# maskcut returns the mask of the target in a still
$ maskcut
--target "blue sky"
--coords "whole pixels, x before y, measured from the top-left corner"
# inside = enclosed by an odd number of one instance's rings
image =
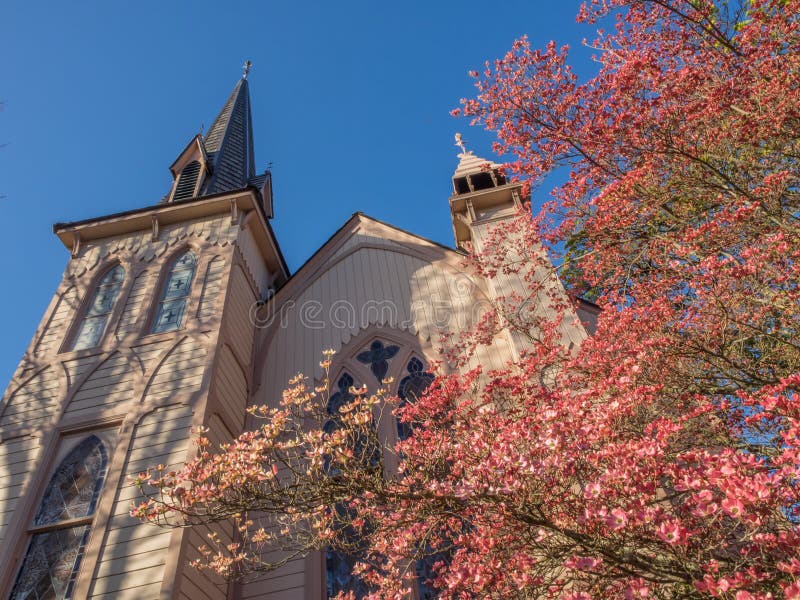
[[[490,158],[491,135],[447,114],[474,90],[467,72],[506,52],[515,38],[527,33],[535,46],[551,40],[568,44],[585,59],[588,53],[579,43],[592,32],[573,21],[579,2],[543,0],[358,2],[273,2],[210,1],[69,2],[12,0],[5,2],[0,27],[0,198],[5,226],[0,241],[0,276],[6,284],[1,303],[0,382],[8,382],[59,282],[69,254],[52,233],[52,223],[88,218],[156,203],[170,187],[169,165],[201,126],[208,127],[240,75],[245,58],[254,63],[250,78],[258,172],[272,163],[276,216],[273,225],[291,270],[296,269],[356,210],[443,243],[453,244],[447,201],[451,188],[450,177],[457,162],[453,133],[462,131],[469,149]]]

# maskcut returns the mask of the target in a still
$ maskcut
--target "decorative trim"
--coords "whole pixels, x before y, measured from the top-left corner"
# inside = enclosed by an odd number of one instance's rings
[[[73,242],[71,252],[71,256],[74,258],[78,256],[81,248],[81,236],[79,231],[75,230],[73,233]]]
[[[159,221],[157,215],[153,214],[151,217],[151,231],[152,229],[151,237],[151,241],[154,242],[158,240],[159,232]]]

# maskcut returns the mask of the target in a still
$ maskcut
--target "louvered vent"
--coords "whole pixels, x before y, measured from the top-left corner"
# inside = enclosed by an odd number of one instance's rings
[[[192,161],[184,167],[180,174],[173,198],[173,201],[192,198],[193,197],[197,181],[201,166],[198,161]]]

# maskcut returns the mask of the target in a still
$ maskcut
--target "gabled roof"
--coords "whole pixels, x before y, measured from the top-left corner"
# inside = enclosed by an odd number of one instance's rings
[[[178,166],[185,162],[185,158],[189,155],[193,154],[196,148],[197,153],[201,158],[201,163],[208,169],[208,157],[200,134],[196,134],[190,141],[169,168],[173,175],[176,177],[180,170]]]
[[[321,257],[338,242],[342,241],[343,236],[348,235],[348,231],[354,230],[359,221],[364,222],[372,222],[393,231],[406,238],[416,240],[426,245],[460,260],[468,253],[463,251],[429,239],[367,215],[360,211],[354,213],[294,272],[278,291],[278,295],[288,286],[289,288],[305,275],[306,271],[312,270],[319,266]]]
[[[203,196],[241,188],[247,185],[249,180],[255,176],[252,122],[248,82],[243,77],[237,83],[225,104],[213,123],[204,139],[205,150],[208,155],[212,174],[203,191]]]

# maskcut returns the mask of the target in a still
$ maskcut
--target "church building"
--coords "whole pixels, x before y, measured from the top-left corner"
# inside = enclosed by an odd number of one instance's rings
[[[455,247],[446,247],[362,214],[354,213],[298,271],[290,274],[270,222],[275,211],[293,210],[273,200],[271,172],[256,170],[247,68],[206,134],[193,137],[169,167],[174,179],[170,193],[159,202],[124,212],[53,226],[68,259],[63,277],[0,403],[0,599],[60,599],[322,600],[348,586],[349,560],[330,552],[313,553],[250,582],[233,584],[188,566],[206,540],[207,529],[162,529],[128,516],[138,492],[128,479],[156,464],[178,466],[192,458],[191,428],[205,425],[216,443],[232,439],[247,426],[246,408],[253,404],[277,404],[289,379],[299,372],[319,379],[322,350],[335,349],[331,385],[343,394],[354,384],[374,389],[389,376],[400,399],[418,393],[431,381],[430,362],[439,361],[442,336],[468,330],[482,310],[523,283],[509,275],[483,280],[464,267],[465,248],[480,249],[489,228],[515,216],[522,203],[519,184],[506,181],[496,165],[462,149],[452,180],[451,210]],[[477,352],[471,363],[491,370],[517,359],[524,343],[508,332]],[[386,410],[379,429],[390,442],[404,433]],[[586,334],[581,324],[564,325],[564,342],[579,344]],[[581,320],[591,322],[592,307],[580,305]]]

